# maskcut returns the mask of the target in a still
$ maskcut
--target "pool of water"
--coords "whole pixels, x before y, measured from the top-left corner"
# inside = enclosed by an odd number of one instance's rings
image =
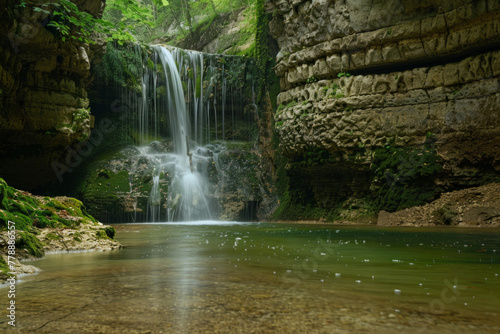
[[[500,333],[500,229],[467,229],[351,227],[315,225],[200,222],[178,224],[131,224],[115,225],[118,240],[126,247],[118,251],[62,254],[48,254],[45,258],[30,263],[42,269],[38,275],[23,277],[16,287],[17,332],[64,333],[380,333]],[[4,316],[0,324],[0,330],[9,327]],[[3,306],[7,295],[0,290]]]

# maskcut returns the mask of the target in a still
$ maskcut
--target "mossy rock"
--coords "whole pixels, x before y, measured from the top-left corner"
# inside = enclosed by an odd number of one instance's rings
[[[18,232],[19,238],[16,242],[16,248],[26,249],[28,253],[36,257],[44,257],[44,252],[43,245],[37,237],[33,234],[29,232],[22,231]]]
[[[0,280],[8,279],[8,278],[13,276],[13,274],[9,274],[10,270],[7,263],[6,262],[3,258],[4,257],[0,256]]]
[[[7,210],[8,210],[9,206],[8,197],[8,188],[9,188],[7,184],[4,180],[0,178],[0,209]]]
[[[433,212],[433,215],[441,224],[446,225],[453,225],[455,217],[459,214],[452,208],[451,204],[446,204],[441,207]]]
[[[0,178],[0,229],[8,227],[8,221],[13,221],[16,225],[16,230],[29,231],[34,227],[43,228],[47,227],[66,226],[72,227],[81,223],[94,223],[97,221],[86,212],[85,208],[79,200],[67,197],[60,197],[52,198],[46,197],[42,199],[20,191],[8,186],[6,182]]]
[[[96,231],[96,235],[97,239],[105,239],[109,238],[108,234],[107,233],[104,229],[101,229]]]
[[[115,231],[114,227],[109,226],[104,229],[104,230],[106,234],[109,238],[114,239],[114,237],[116,234],[116,229]]]
[[[46,239],[51,240],[60,240],[61,238],[61,236],[59,234],[51,232],[52,233],[47,233],[45,237]]]
[[[374,199],[378,206],[378,209],[392,212],[415,206],[424,204],[434,199],[436,191],[434,180],[442,169],[440,164],[434,147],[427,145],[416,147],[392,147],[389,145],[384,148],[376,149],[374,153],[372,164],[373,177],[372,188]]]
[[[87,183],[81,189],[81,197],[89,208],[90,214],[102,219],[108,212],[112,212],[120,203],[121,201],[117,194],[121,192],[124,193],[130,191],[129,179],[129,175],[127,171],[121,171],[117,173],[107,170],[99,170],[94,175],[86,179]]]

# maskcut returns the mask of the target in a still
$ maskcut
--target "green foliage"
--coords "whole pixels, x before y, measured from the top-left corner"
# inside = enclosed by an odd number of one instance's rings
[[[338,78],[345,77],[343,76],[347,77],[351,76],[351,74],[346,72],[340,72],[342,73],[338,73],[337,76]]]
[[[103,15],[103,20],[106,24],[107,29],[106,33],[110,36],[110,40],[114,41],[121,45],[136,39],[144,39],[144,35],[153,28],[154,24],[153,22],[154,18],[153,12],[155,8],[154,7],[154,1],[115,0],[106,0],[106,9]]]
[[[280,104],[277,109],[276,112],[278,114],[284,111],[285,109],[293,107],[298,105],[297,101],[293,100],[286,105]]]
[[[398,210],[426,203],[434,198],[434,179],[441,168],[438,162],[435,149],[431,146],[395,148],[388,145],[384,148],[380,148],[375,151],[372,163],[373,178],[372,189],[376,206],[380,209],[392,212]]]
[[[79,139],[80,141],[84,141],[88,139],[89,137],[89,133],[85,131],[84,127],[85,123],[89,121],[90,119],[90,109],[81,108],[77,110],[77,112],[73,114],[73,121],[71,125],[71,129],[75,132],[81,132],[82,134]]]
[[[30,3],[34,11],[44,14],[48,19],[47,27],[64,42],[72,40],[91,44],[95,44],[94,33],[104,34],[108,40],[113,40],[121,44],[132,41],[135,39],[127,29],[131,27],[115,21],[116,25],[104,19],[98,19],[86,12],[80,10],[76,4],[68,0],[56,0],[54,1],[41,4],[35,3]],[[23,1],[19,7],[23,8],[28,4]],[[135,1],[118,1],[128,3],[130,6]]]
[[[108,85],[110,85],[114,83],[122,87],[127,87],[133,90],[140,85],[139,84],[144,72],[143,61],[147,56],[147,52],[145,48],[137,44],[118,45],[114,43],[110,42],[107,45],[106,53],[101,63],[96,66],[96,75]]]
[[[306,83],[313,83],[318,81],[318,77],[317,79],[314,75],[310,77],[306,80]]]
[[[34,7],[33,10],[37,12],[41,12],[50,16],[49,23],[46,25],[55,29],[62,41],[66,41],[66,38],[69,38],[88,43],[95,43],[90,37],[92,32],[95,30],[98,25],[99,20],[88,13],[79,10],[77,6],[73,2],[66,0],[59,0],[56,2],[51,2],[42,4],[41,7]]]
[[[345,96],[343,92],[339,91],[338,91],[334,94],[332,94],[332,97],[336,99],[339,99],[344,97]]]
[[[339,84],[335,83],[334,83],[329,87],[327,86],[323,88],[325,94],[329,92],[331,90],[330,94],[328,96],[329,98],[333,98],[338,99],[344,97],[344,94],[341,89]]]

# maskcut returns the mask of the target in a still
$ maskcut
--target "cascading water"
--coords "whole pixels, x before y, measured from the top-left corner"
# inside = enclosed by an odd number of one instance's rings
[[[227,121],[229,117],[232,125],[244,123],[244,118],[253,120],[253,114],[245,115],[244,110],[236,113],[230,108],[230,114],[226,115],[226,100],[229,72],[224,64],[225,60],[219,56],[205,55],[199,52],[176,49],[169,50],[161,46],[153,46],[151,54],[145,63],[142,81],[142,99],[137,117],[136,137],[141,146],[137,147],[136,165],[133,169],[137,170],[144,169],[143,165],[154,166],[149,168],[152,186],[148,200],[147,221],[184,221],[217,219],[218,209],[212,198],[206,194],[212,195],[216,192],[208,181],[210,168],[215,169],[218,164],[214,151],[220,151],[221,142],[213,142],[219,140],[232,139],[242,135],[232,126],[232,138],[226,138],[228,132]],[[173,143],[168,150],[158,148],[163,145],[160,141],[168,136]],[[234,96],[231,96],[231,106],[234,102]],[[240,97],[238,105],[244,105]],[[210,148],[203,148],[210,143]],[[244,129],[238,131],[245,134]]]

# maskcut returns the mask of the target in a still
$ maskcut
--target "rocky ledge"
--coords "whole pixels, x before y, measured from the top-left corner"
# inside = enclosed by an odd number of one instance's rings
[[[470,227],[500,227],[500,183],[493,183],[486,185],[442,194],[440,198],[428,204],[390,213],[382,211],[379,214],[377,225],[382,226],[447,226]]]
[[[113,227],[104,225],[86,213],[85,208],[81,202],[73,198],[65,197],[48,197],[36,196],[24,191],[20,191],[8,186],[4,180],[0,178],[0,282],[13,275],[36,273],[37,269],[33,266],[21,264],[18,260],[40,258],[49,252],[66,251],[102,251],[120,248],[120,243],[114,240],[115,232]],[[9,267],[8,254],[14,258],[14,269]],[[10,244],[15,244],[14,252],[9,253]]]

